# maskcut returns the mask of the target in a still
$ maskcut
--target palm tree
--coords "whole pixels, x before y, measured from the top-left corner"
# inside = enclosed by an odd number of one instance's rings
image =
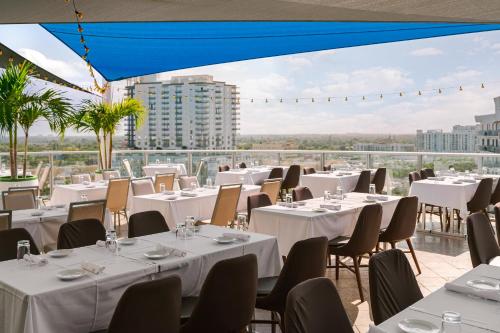
[[[23,177],[26,177],[27,158],[29,131],[35,122],[43,118],[47,121],[51,130],[63,138],[65,130],[69,126],[72,113],[72,108],[68,99],[64,97],[58,92],[52,89],[48,89],[41,93],[30,94],[26,94],[24,98],[25,102],[21,108],[18,120],[18,124],[24,132],[24,148],[23,171]]]

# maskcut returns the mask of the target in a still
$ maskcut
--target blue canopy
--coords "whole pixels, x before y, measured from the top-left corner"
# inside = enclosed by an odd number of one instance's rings
[[[86,44],[90,48],[89,59],[94,68],[108,81],[186,68],[243,60],[331,49],[442,36],[487,31],[500,29],[500,24],[423,23],[341,22],[162,22],[132,23],[82,23]],[[81,56],[84,52],[76,24],[61,23],[63,24],[43,24],[42,26]]]

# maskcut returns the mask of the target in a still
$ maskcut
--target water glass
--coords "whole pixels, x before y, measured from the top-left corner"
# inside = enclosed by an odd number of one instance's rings
[[[23,260],[25,255],[30,255],[30,244],[29,240],[21,240],[17,242],[17,260]]]
[[[240,167],[239,164],[236,164],[235,167],[236,170],[239,170]]]
[[[36,207],[37,209],[41,209],[43,206],[44,205],[42,196],[37,196],[36,201]]]
[[[185,223],[177,223],[176,226],[176,238],[183,239],[185,239],[185,231],[186,233]]]
[[[286,194],[285,198],[286,206],[290,208],[293,208],[293,199],[292,194]]]
[[[242,230],[243,231],[247,231],[248,229],[247,216],[243,214],[238,214],[237,218],[238,224],[238,229]]]
[[[156,164],[160,164],[160,160],[158,159],[156,159]]]
[[[160,183],[159,186],[160,193],[164,193],[166,189],[165,185],[164,183]]]
[[[343,188],[340,186],[338,186],[337,189],[337,195],[340,200],[343,200],[344,196],[343,192]]]
[[[195,220],[193,216],[186,216],[185,221],[185,230],[184,239],[190,239],[194,236],[195,224]]]
[[[326,201],[330,200],[330,192],[327,190],[325,190],[324,193],[324,201]]]
[[[111,252],[116,253],[117,249],[117,238],[116,231],[114,230],[108,230],[106,233],[106,248],[111,251]]]
[[[369,187],[369,194],[373,194],[372,195],[376,194],[376,189],[374,184],[370,184]]]
[[[79,182],[81,185],[84,181],[84,179],[83,175],[80,175],[79,178]]]
[[[88,198],[86,193],[81,193],[80,197],[81,201],[88,201]]]
[[[441,333],[460,333],[461,331],[461,317],[460,313],[455,312],[451,311],[445,311],[442,315]]]
[[[192,190],[196,190],[197,188],[197,183],[195,182],[191,182],[191,184],[190,185]]]
[[[213,183],[212,184],[212,180],[209,176],[206,181],[207,188],[208,187],[212,187]]]

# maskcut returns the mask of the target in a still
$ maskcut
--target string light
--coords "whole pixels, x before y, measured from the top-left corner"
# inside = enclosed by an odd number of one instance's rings
[[[380,94],[380,99],[383,99],[383,94]]]
[[[439,88],[438,91],[439,94],[443,93],[442,92],[441,88]]]
[[[329,96],[328,98],[328,102],[331,102],[331,98]]]
[[[461,85],[459,88],[459,91],[463,91],[463,89]]]
[[[418,94],[420,97],[422,94],[422,93],[419,89]]]
[[[485,86],[483,82],[481,85],[481,89],[482,87],[484,90]]]
[[[401,97],[403,97],[403,92],[400,92],[399,95]]]
[[[364,101],[365,100],[365,96],[362,96],[362,100]]]
[[[313,104],[315,102],[314,98],[312,98],[311,101]]]
[[[283,99],[281,97],[280,99],[280,103],[283,103]]]
[[[345,99],[346,103],[348,101],[348,97],[346,95]]]

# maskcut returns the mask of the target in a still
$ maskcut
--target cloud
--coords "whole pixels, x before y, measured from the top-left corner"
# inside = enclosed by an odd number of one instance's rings
[[[453,72],[447,74],[438,78],[428,79],[425,82],[425,89],[435,89],[449,87],[456,87],[461,85],[474,84],[478,84],[482,77],[483,77],[483,73],[480,71],[472,69],[467,69],[463,68],[463,69]]]
[[[437,48],[432,47],[428,47],[426,48],[422,48],[411,51],[410,54],[413,56],[434,56],[443,54],[443,51]]]

